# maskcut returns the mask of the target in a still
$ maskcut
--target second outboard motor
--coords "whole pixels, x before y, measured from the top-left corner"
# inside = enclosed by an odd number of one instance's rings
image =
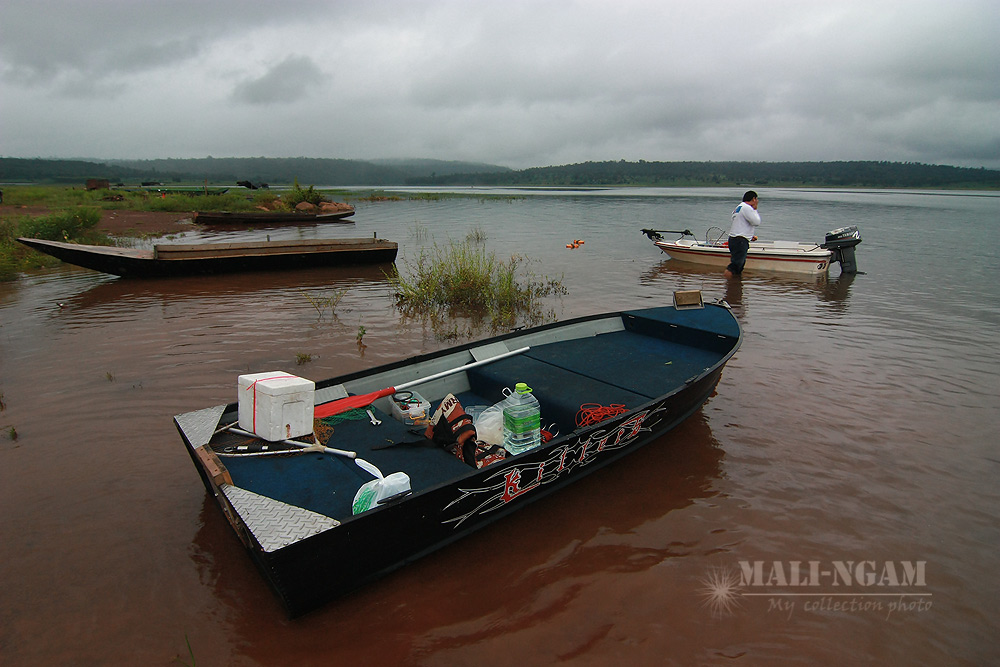
[[[825,241],[820,247],[833,251],[832,261],[840,262],[842,273],[851,274],[858,274],[855,252],[855,248],[862,240],[857,226],[848,226],[831,231],[826,234]]]

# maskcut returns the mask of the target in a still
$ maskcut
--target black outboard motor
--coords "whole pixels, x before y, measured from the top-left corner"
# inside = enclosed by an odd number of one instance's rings
[[[825,241],[820,247],[833,251],[832,261],[841,263],[841,272],[847,274],[858,274],[855,252],[855,248],[862,240],[857,226],[848,226],[831,231],[826,234]]]

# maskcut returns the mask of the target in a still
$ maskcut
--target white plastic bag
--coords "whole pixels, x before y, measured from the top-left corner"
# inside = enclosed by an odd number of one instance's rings
[[[492,445],[502,445],[503,439],[503,414],[502,403],[498,403],[484,410],[475,421],[477,439]]]
[[[477,435],[477,439],[492,445],[502,446],[504,433],[503,428],[503,409],[511,392],[508,387],[503,389],[505,399],[489,407],[476,417],[474,424],[476,428]]]
[[[379,477],[362,485],[357,492],[352,505],[352,511],[355,515],[377,506],[382,499],[410,491],[410,483],[409,478],[404,472],[395,472],[383,478]]]

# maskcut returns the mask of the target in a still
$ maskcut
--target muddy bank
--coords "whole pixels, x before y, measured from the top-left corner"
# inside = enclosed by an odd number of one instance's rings
[[[191,227],[194,214],[189,212],[136,211],[129,210],[104,210],[96,230],[109,235],[120,236],[159,236],[183,231]],[[47,207],[35,206],[13,206],[5,205],[0,207],[0,216],[6,217],[15,216],[29,216],[34,217],[52,214],[54,211]]]
[[[193,223],[194,214],[190,212],[160,212],[116,210],[102,212],[102,217],[97,229],[109,235],[122,236],[158,236],[180,232],[190,228]]]

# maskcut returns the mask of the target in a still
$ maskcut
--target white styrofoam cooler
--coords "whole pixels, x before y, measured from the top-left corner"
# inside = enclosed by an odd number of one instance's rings
[[[312,434],[313,428],[315,382],[280,371],[240,375],[238,381],[238,406],[239,428],[252,432],[264,439],[273,442]]]

